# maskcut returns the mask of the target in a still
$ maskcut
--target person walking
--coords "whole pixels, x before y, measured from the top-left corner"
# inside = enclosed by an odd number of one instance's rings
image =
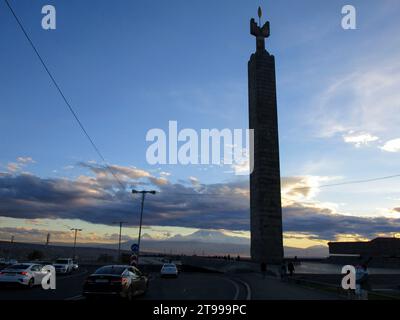
[[[356,295],[357,299],[362,300],[368,300],[368,292],[370,289],[369,278],[369,274],[368,269],[366,264],[361,265],[363,266],[357,266],[356,271]]]
[[[294,275],[295,269],[293,262],[289,262],[288,267],[289,275],[292,277]]]
[[[131,254],[130,261],[130,265],[133,266],[137,267],[138,258],[137,257],[134,253],[132,256]]]
[[[265,279],[267,268],[266,263],[264,262],[262,262],[260,266],[261,271],[262,275],[262,278]]]
[[[287,269],[286,264],[287,263],[283,262],[282,263],[280,270],[281,281],[285,281],[286,279],[287,273]]]

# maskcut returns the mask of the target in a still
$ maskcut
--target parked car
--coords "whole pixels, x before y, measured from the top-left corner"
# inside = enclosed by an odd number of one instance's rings
[[[57,273],[65,274],[69,274],[70,273],[74,270],[73,268],[74,262],[73,264],[73,259],[69,258],[58,258],[53,265]]]
[[[27,263],[21,263],[12,265],[0,271],[0,284],[5,285],[19,285],[32,288],[35,285],[41,284],[42,279],[47,273],[47,271],[43,270],[43,266],[39,264]]]
[[[6,267],[6,263],[4,262],[6,262],[4,258],[0,258],[0,270],[4,269]]]
[[[19,262],[15,259],[7,259],[9,260],[5,260],[4,263],[6,265],[13,265],[18,263]]]
[[[176,265],[172,263],[166,263],[168,264],[164,264],[161,269],[161,277],[178,277],[178,269]]]
[[[148,287],[148,278],[139,271],[136,267],[125,265],[107,265],[98,269],[86,279],[83,289],[83,295],[87,298],[92,298],[98,296],[113,296],[117,298],[124,298],[130,300],[135,296],[145,293]]]

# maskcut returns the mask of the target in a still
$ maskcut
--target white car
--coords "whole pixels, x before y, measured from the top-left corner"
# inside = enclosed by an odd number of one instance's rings
[[[177,277],[178,275],[178,270],[176,265],[172,263],[167,263],[163,265],[161,269],[161,277]]]
[[[3,262],[0,262],[5,265],[13,265],[18,263],[18,261],[14,259],[11,259],[5,260],[5,258]]]
[[[0,271],[0,284],[16,285],[20,285],[28,287],[32,287],[35,285],[40,285],[43,278],[47,273],[47,271],[43,270],[43,266],[38,264],[28,263],[22,263],[18,264],[14,264]]]
[[[72,272],[74,269],[74,264],[72,259],[70,258],[58,258],[53,265],[57,273],[67,274]]]

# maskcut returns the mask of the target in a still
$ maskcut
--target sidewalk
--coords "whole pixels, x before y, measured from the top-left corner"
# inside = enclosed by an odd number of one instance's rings
[[[279,278],[268,276],[263,279],[262,275],[257,273],[251,273],[247,274],[241,274],[236,277],[246,282],[251,287],[251,299],[254,300],[343,300],[339,295],[309,288],[302,287],[298,285],[286,282],[282,282]]]

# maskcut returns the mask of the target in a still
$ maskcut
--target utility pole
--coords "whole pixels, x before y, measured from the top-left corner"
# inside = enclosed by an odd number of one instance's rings
[[[50,233],[48,233],[46,239],[46,246],[48,246],[50,241]]]
[[[139,248],[138,251],[137,263],[139,264],[140,247],[141,237],[142,221],[143,217],[143,213],[145,196],[147,193],[155,195],[156,193],[156,191],[152,190],[144,190],[142,191],[132,190],[132,193],[135,194],[141,194],[141,203],[140,222],[139,226],[138,245]]]
[[[71,258],[75,259],[76,243],[77,237],[77,233],[78,231],[82,231],[82,229],[74,228],[69,229],[72,231],[74,231],[74,242],[73,253],[73,257]]]
[[[121,241],[122,229],[122,225],[128,222],[122,221],[118,221],[120,222],[113,222],[113,224],[119,224],[119,234],[118,251],[118,261],[121,262]]]
[[[12,235],[11,238],[11,244],[15,243],[14,242],[14,235]]]

